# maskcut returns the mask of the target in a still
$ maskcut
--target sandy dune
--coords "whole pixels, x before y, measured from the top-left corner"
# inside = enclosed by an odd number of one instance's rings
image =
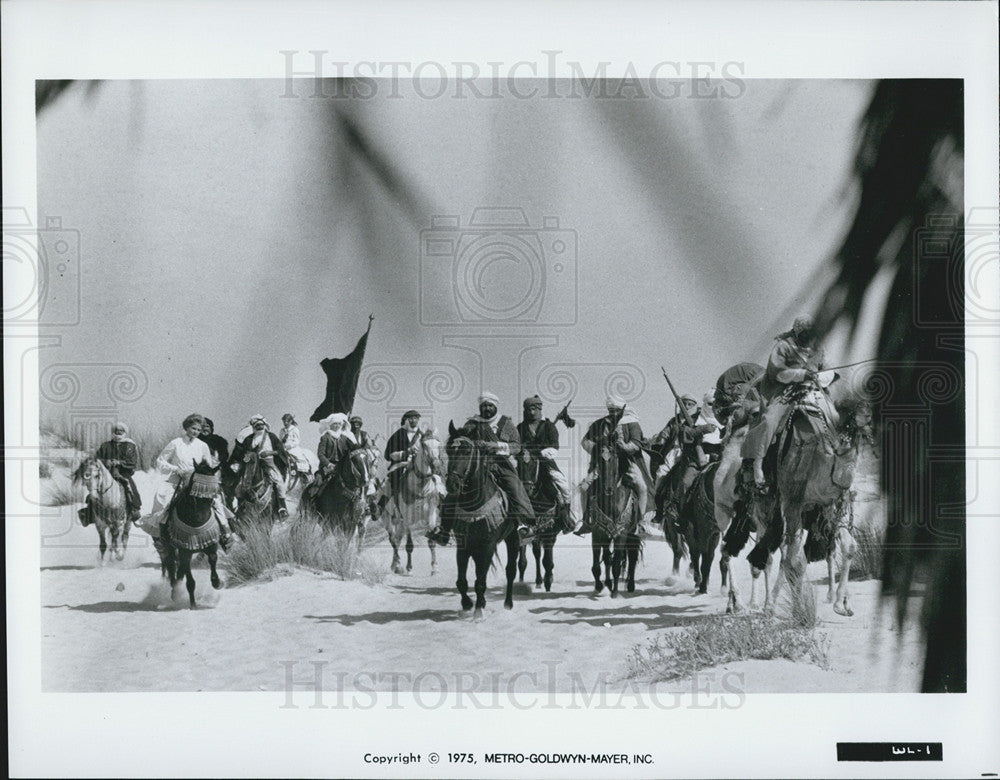
[[[562,535],[555,548],[555,579],[551,594],[518,587],[513,612],[502,609],[502,569],[491,573],[487,620],[475,624],[459,610],[453,550],[439,551],[439,574],[431,576],[428,548],[418,545],[412,576],[388,575],[383,584],[372,586],[291,568],[269,581],[212,592],[205,569],[197,572],[201,610],[186,609],[186,597],[172,603],[148,535],[134,529],[125,560],[99,567],[95,529],[80,527],[70,506],[43,520],[41,563],[42,686],[44,691],[281,691],[290,673],[296,681],[321,669],[325,688],[403,690],[457,685],[476,691],[571,691],[582,686],[592,690],[601,676],[620,681],[631,649],[664,631],[676,630],[724,610],[716,564],[708,596],[693,596],[691,579],[667,586],[670,553],[662,538],[649,538],[639,570],[637,593],[616,598],[592,596],[589,541]],[[887,613],[879,623],[877,580],[851,583],[855,616],[838,617],[824,601],[826,570],[821,562],[808,569],[820,599],[821,631],[829,637],[830,668],[782,660],[738,662],[705,673],[710,677],[730,673],[745,692],[787,692],[916,691],[919,683],[919,642],[915,629],[899,638]],[[746,600],[750,578],[747,564],[740,558],[734,566]],[[366,552],[388,565],[392,551],[386,546]],[[682,679],[659,688],[687,692],[694,683]]]

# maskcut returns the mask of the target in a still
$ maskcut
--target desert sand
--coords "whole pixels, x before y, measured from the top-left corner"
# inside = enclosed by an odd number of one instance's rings
[[[671,554],[661,535],[648,537],[633,594],[593,596],[589,537],[560,536],[556,543],[553,591],[517,586],[513,611],[503,610],[503,566],[490,573],[486,620],[476,623],[460,610],[453,547],[438,551],[438,572],[432,575],[428,548],[418,540],[410,576],[389,574],[377,585],[341,580],[330,574],[284,567],[268,580],[211,591],[207,569],[197,569],[199,609],[189,610],[185,591],[176,602],[161,577],[157,556],[147,533],[133,528],[125,559],[100,565],[95,528],[81,528],[73,506],[66,506],[42,519],[41,560],[42,689],[55,692],[194,691],[281,691],[291,675],[297,680],[321,668],[326,688],[391,690],[454,685],[477,691],[566,691],[624,679],[629,652],[663,632],[675,631],[726,610],[716,562],[707,595],[696,596],[686,568],[679,580],[668,584]],[[820,561],[807,569],[819,602],[819,633],[828,639],[828,668],[804,661],[756,660],[735,662],[699,673],[716,680],[726,675],[746,693],[915,691],[919,689],[920,634],[913,626],[899,634],[889,612],[879,609],[878,580],[850,582],[854,616],[841,617],[826,602],[826,565]],[[741,555],[733,564],[744,605],[749,597],[749,567]],[[386,542],[363,553],[388,569],[392,551]],[[694,678],[661,684],[659,690],[685,692],[692,688]],[[529,555],[528,582],[533,581],[534,562]],[[139,480],[143,494],[152,487],[146,478]]]

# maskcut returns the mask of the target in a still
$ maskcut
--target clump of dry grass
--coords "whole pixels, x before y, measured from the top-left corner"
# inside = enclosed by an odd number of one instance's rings
[[[325,536],[311,515],[300,515],[269,532],[263,524],[252,524],[240,533],[241,540],[224,559],[223,564],[233,584],[265,580],[287,571],[289,565],[320,572],[329,572],[344,580],[357,580],[369,585],[381,584],[389,574],[388,563],[377,561],[375,553],[369,548],[358,550],[356,538],[338,530]]]
[[[56,473],[42,488],[40,499],[42,506],[57,507],[72,505],[83,502],[85,497],[85,489],[81,483],[73,482],[69,476],[64,473]]]
[[[852,560],[851,577],[859,579],[876,579],[881,577],[885,550],[885,530],[878,523],[870,523],[856,526],[852,532],[856,545],[855,553]]]
[[[626,663],[627,679],[643,679],[653,682],[674,680],[690,676],[699,670],[737,661],[751,659],[768,660],[782,658],[794,661],[807,661],[826,668],[828,664],[828,641],[826,636],[817,634],[814,630],[762,613],[749,613],[735,616],[712,616],[679,632],[660,634],[643,646],[634,646]]]

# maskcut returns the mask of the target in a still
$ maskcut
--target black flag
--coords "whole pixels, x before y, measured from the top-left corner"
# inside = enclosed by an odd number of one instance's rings
[[[373,317],[370,315],[367,329],[352,352],[344,358],[334,359],[329,358],[322,360],[320,364],[327,378],[326,395],[322,403],[318,406],[309,419],[313,422],[319,422],[331,414],[339,412],[349,414],[353,407],[358,382]]]

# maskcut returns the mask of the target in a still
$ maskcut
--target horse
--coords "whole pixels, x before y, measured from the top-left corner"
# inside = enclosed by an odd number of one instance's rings
[[[642,544],[637,532],[641,521],[639,508],[631,490],[617,474],[618,463],[614,458],[605,459],[599,458],[597,474],[588,491],[586,512],[591,529],[593,564],[591,569],[595,584],[595,595],[601,593],[606,586],[612,597],[618,597],[620,576],[627,557],[626,590],[630,593],[635,592],[635,571]],[[602,561],[604,565],[604,581],[600,580]]]
[[[546,463],[542,459],[532,457],[525,448],[518,460],[518,472],[534,511],[536,519],[535,537],[530,543],[536,566],[535,587],[544,587],[546,592],[551,591],[554,565],[553,556],[554,544],[559,530],[565,530],[557,527],[557,503],[555,489],[546,469]],[[520,548],[518,560],[518,569],[519,581],[523,582],[527,564],[527,550],[525,545]]]
[[[111,541],[111,556],[119,561],[123,560],[127,546],[129,533],[129,523],[127,519],[125,493],[121,484],[115,479],[101,460],[92,457],[85,460],[74,474],[74,481],[82,481],[87,487],[90,493],[90,507],[99,536],[101,566],[105,563],[104,557],[108,547],[105,533],[110,531]],[[122,541],[119,549],[119,537]]]
[[[728,584],[727,614],[740,611],[738,588],[730,570],[731,559],[738,555],[749,539],[751,527],[756,530],[758,543],[748,558],[751,568],[752,581],[749,609],[756,609],[756,585],[760,575],[764,573],[764,610],[770,608],[770,581],[773,557],[760,542],[764,537],[769,525],[767,512],[773,505],[766,507],[755,501],[750,507],[742,496],[739,484],[742,465],[741,449],[750,427],[745,417],[734,416],[728,423],[719,464],[713,482],[715,522],[723,540],[720,559],[723,589]]]
[[[696,595],[706,595],[712,562],[721,537],[721,533],[716,523],[714,481],[719,468],[719,461],[713,461],[698,473],[689,490],[682,499],[679,514],[680,531],[683,535],[689,552]],[[724,579],[728,572],[720,564],[720,570]]]
[[[350,537],[357,533],[357,548],[361,550],[365,529],[364,514],[366,501],[365,489],[369,475],[361,451],[355,450],[341,460],[332,473],[317,487],[312,486],[306,491],[300,504],[300,517],[313,510],[318,516],[323,535],[327,536],[338,530]]]
[[[861,447],[871,441],[871,409],[869,403],[849,398],[835,404],[843,422],[833,431],[823,414],[817,414],[817,389],[808,389],[795,406],[778,440],[776,474],[778,513],[784,536],[781,569],[771,598],[776,599],[780,588],[782,574],[792,588],[802,588],[805,567],[804,538],[809,526],[804,516],[808,509],[824,511],[844,500],[845,493],[850,489]],[[847,577],[843,576],[833,611],[846,616],[852,615],[847,592]]]
[[[221,535],[220,528],[214,513],[214,502],[221,487],[220,466],[212,466],[204,461],[195,465],[194,471],[187,484],[180,488],[167,510],[167,539],[164,545],[166,556],[164,565],[168,572],[172,590],[184,576],[191,609],[196,608],[195,593],[195,581],[191,567],[191,560],[195,554],[202,553],[207,557],[210,567],[211,584],[214,589],[221,589],[222,583],[217,571],[218,543]]]
[[[234,494],[236,501],[236,512],[232,521],[233,529],[239,532],[253,524],[258,524],[267,532],[273,527],[278,511],[278,496],[269,475],[270,468],[266,461],[252,450],[247,452],[235,485]]]
[[[505,609],[513,609],[513,588],[520,546],[516,520],[508,513],[506,498],[492,476],[483,450],[464,428],[456,430],[450,421],[446,452],[448,459],[446,486],[455,520],[454,529],[458,575],[456,584],[461,596],[462,609],[467,611],[475,607],[473,620],[482,620],[484,611],[487,574],[499,543],[504,542],[507,547]],[[471,557],[475,566],[475,604],[468,596],[467,568]]]
[[[425,527],[431,531],[439,525],[439,504],[444,490],[439,476],[441,472],[440,442],[431,431],[424,431],[417,434],[414,444],[414,453],[408,464],[402,467],[405,472],[401,481],[401,489],[394,495],[389,496],[383,515],[388,537],[393,550],[392,571],[397,574],[408,574],[412,571],[413,531]],[[428,545],[431,556],[431,575],[437,574],[436,543],[428,538]],[[399,549],[405,535],[405,548],[407,557],[406,568],[402,567]]]

